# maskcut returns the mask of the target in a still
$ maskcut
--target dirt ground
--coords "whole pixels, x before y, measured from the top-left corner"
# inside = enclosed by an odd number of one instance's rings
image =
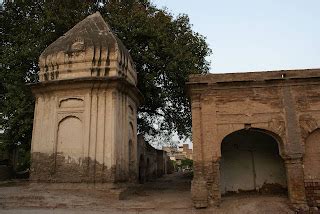
[[[289,209],[287,196],[255,195],[238,195],[223,197],[221,206],[208,209],[203,209],[197,210],[192,207],[190,188],[191,178],[190,174],[179,173],[175,173],[137,187],[125,200],[119,200],[113,199],[103,191],[91,190],[49,190],[45,188],[41,189],[32,188],[27,182],[6,182],[0,183],[0,213],[9,214],[17,213],[28,214],[58,214],[62,213],[75,214],[83,214],[92,213],[96,214],[103,213],[128,213],[132,214],[143,213],[149,213],[162,214],[166,213],[175,214],[197,213],[201,214],[214,213],[228,214],[237,213],[245,214],[253,213],[266,214],[272,213],[276,214],[295,213]]]

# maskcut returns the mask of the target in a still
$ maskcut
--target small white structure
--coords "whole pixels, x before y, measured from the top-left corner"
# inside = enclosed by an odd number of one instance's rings
[[[137,82],[137,76],[133,62],[127,50],[122,43],[113,33],[99,13],[95,13],[82,21],[53,43],[41,54],[39,62],[40,66],[39,83],[32,87],[36,100],[32,146],[32,156],[31,179],[35,181],[56,182],[105,182],[128,181],[138,177],[137,142],[137,110],[139,102],[142,98],[136,86]]]

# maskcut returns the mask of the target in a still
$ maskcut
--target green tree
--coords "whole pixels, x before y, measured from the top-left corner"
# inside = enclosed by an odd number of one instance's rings
[[[187,167],[192,168],[193,166],[193,160],[189,159],[182,159],[181,162],[181,166],[183,167]]]
[[[163,135],[169,135],[176,132],[181,136],[190,136],[191,120],[189,100],[186,95],[185,86],[189,74],[200,74],[208,72],[208,63],[205,59],[210,53],[204,37],[195,32],[193,32],[187,15],[181,15],[175,18],[165,10],[159,9],[146,0],[125,0],[121,1],[111,0],[104,5],[98,5],[95,1],[63,0],[17,0],[12,3],[8,3],[0,15],[0,40],[1,44],[0,55],[0,87],[1,91],[0,102],[0,111],[4,115],[0,119],[5,131],[5,137],[10,148],[18,146],[23,147],[27,152],[30,148],[33,116],[34,102],[28,83],[33,83],[37,81],[38,63],[38,58],[42,51],[50,44],[87,16],[98,10],[111,26],[113,30],[129,50],[136,64],[138,75],[138,87],[144,96],[145,102],[139,109],[138,128],[141,133],[147,133],[152,136]]]
[[[138,75],[138,87],[144,96],[146,102],[139,108],[139,118],[138,123],[140,131],[155,136],[159,133],[169,135],[175,131],[181,136],[190,136],[191,130],[191,120],[189,100],[186,95],[185,84],[190,74],[199,74],[208,72],[208,62],[204,59],[210,52],[204,38],[197,33],[193,32],[187,15],[181,15],[175,18],[165,10],[158,9],[146,1],[142,3],[134,1],[115,1],[100,10],[102,14],[111,25],[113,29],[129,50],[136,64]]]

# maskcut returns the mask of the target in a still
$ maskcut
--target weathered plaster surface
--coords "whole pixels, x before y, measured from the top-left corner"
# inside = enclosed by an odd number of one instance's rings
[[[137,136],[137,109],[142,97],[136,86],[137,82],[136,73],[133,62],[127,50],[121,42],[112,32],[98,12],[86,18],[52,44],[41,54],[39,62],[40,68],[40,83],[31,86],[36,99],[32,145],[32,156],[31,179],[35,181],[52,182],[111,182],[134,181],[138,178]]]
[[[309,168],[315,168],[320,165],[319,160],[313,156],[309,151],[305,149],[308,136],[320,126],[320,69],[311,69],[307,70],[300,70],[221,74],[191,75],[188,85],[192,108],[192,126],[194,149],[194,178],[192,186],[192,193],[196,207],[201,207],[220,202],[222,184],[228,180],[220,181],[220,174],[221,152],[221,144],[225,137],[240,130],[258,130],[268,135],[277,141],[279,153],[284,162],[287,180],[288,194],[292,204],[299,206],[305,206],[307,199],[305,184],[311,185],[304,170],[307,164]],[[273,160],[264,160],[270,163],[261,167],[261,171],[266,171]],[[244,155],[242,161],[246,160],[248,156]],[[307,159],[312,156],[312,161]],[[305,157],[305,165],[302,164]],[[318,194],[315,190],[312,194]],[[316,181],[312,186],[317,185]],[[265,180],[267,175],[263,175]]]

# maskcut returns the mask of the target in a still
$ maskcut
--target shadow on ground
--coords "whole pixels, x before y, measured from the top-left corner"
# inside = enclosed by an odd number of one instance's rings
[[[0,184],[0,213],[8,214],[15,213],[37,214],[38,213],[75,213],[79,214],[86,213],[155,213],[159,214],[166,213],[174,214],[197,213],[205,214],[210,213],[226,213],[230,214],[235,213],[257,213],[261,214],[266,213],[280,213],[294,213],[289,209],[287,196],[258,195],[254,194],[238,195],[232,195],[227,197],[223,197],[220,207],[197,210],[192,207],[190,188],[192,177],[190,173],[174,173],[134,188],[125,200],[118,200],[110,198],[104,191],[94,190],[68,190],[58,189],[52,190],[31,188],[28,182],[5,182]]]

